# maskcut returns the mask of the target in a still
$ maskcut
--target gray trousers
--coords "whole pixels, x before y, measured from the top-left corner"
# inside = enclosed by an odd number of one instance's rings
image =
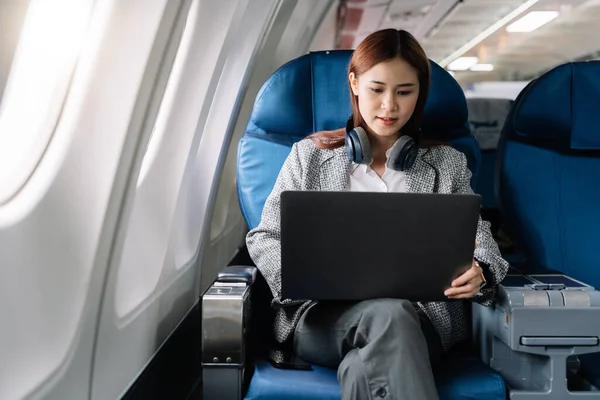
[[[431,323],[424,313],[417,311],[410,301],[396,299],[377,299],[358,302],[326,302],[317,304],[303,314],[294,333],[294,351],[297,356],[313,364],[337,369],[337,375],[341,386],[342,400],[369,400],[384,399],[437,400],[438,398],[431,367],[443,354],[441,342]]]

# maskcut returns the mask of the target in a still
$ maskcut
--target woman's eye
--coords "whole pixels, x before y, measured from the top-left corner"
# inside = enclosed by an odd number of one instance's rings
[[[372,91],[376,93],[380,93],[384,90],[377,88],[371,88]]]
[[[400,91],[397,93],[403,96],[408,95],[412,93],[411,91]]]

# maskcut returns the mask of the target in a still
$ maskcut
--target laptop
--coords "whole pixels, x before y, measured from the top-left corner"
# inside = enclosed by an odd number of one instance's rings
[[[452,281],[471,267],[474,252],[481,197],[476,194],[442,194],[304,191],[284,191],[281,195],[281,253],[282,297],[294,300],[363,300],[375,298],[400,298],[412,301],[450,301],[443,292],[450,287]]]

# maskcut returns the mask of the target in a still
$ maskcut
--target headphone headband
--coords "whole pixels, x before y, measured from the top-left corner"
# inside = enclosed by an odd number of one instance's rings
[[[350,115],[349,119],[347,120],[346,127],[346,133],[350,132],[354,127],[354,119],[353,115]]]

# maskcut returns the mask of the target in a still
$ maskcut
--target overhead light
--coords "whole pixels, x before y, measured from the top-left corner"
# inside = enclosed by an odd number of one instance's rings
[[[503,26],[538,2],[540,0],[528,0],[520,6],[479,34],[444,59],[439,64],[440,66],[445,67],[455,59],[468,51],[495,32]]]
[[[493,64],[487,64],[483,63],[485,64],[478,64],[474,65],[469,69],[472,71],[483,71],[487,72],[495,70]]]
[[[507,27],[506,30],[508,32],[531,32],[558,17],[559,13],[558,11],[532,11]]]
[[[461,57],[448,64],[447,68],[450,70],[457,71],[463,71],[468,69],[472,67],[477,64],[479,60],[478,59],[477,57]]]

